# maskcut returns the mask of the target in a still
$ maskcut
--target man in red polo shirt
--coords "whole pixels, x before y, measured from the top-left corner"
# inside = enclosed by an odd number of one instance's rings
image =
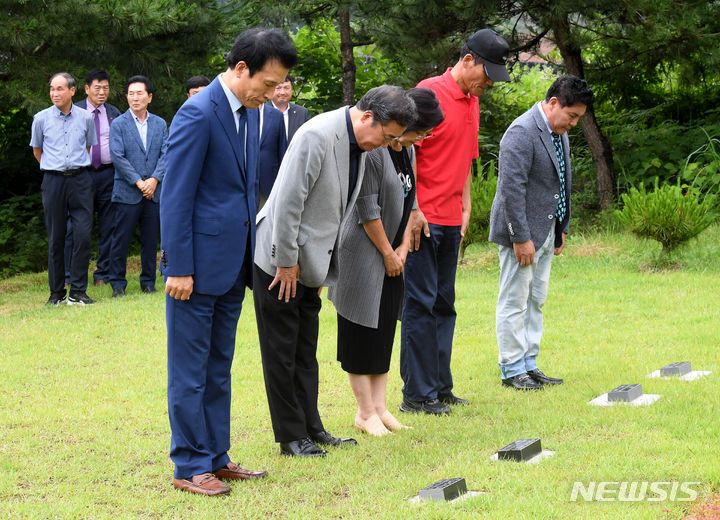
[[[482,29],[470,36],[462,49],[459,61],[442,75],[423,80],[417,86],[433,89],[446,119],[432,131],[433,136],[417,144],[417,193],[418,205],[428,224],[422,237],[417,229],[405,267],[405,296],[401,334],[401,373],[404,383],[401,411],[439,415],[451,412],[449,405],[470,403],[453,394],[450,362],[456,314],[454,306],[454,288],[459,246],[468,226],[471,207],[470,185],[472,160],[478,157],[479,95],[496,81],[510,81],[505,65],[509,50],[508,43],[491,29]],[[416,218],[416,224],[425,220]]]

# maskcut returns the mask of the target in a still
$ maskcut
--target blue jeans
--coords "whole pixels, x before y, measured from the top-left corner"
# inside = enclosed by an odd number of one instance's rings
[[[446,226],[429,224],[430,238],[422,236],[419,250],[408,255],[405,267],[405,296],[401,332],[401,376],[404,382],[403,394],[406,399],[413,401],[424,401],[436,398],[440,394],[450,394],[453,387],[450,365],[456,314],[454,306],[455,294],[455,279],[460,239],[460,226]]]
[[[499,353],[499,364],[503,380],[537,368],[536,360],[539,350],[543,327],[543,318],[542,309],[547,297],[552,258],[554,254],[554,225],[549,234],[541,248],[535,252],[534,262],[530,265],[522,267],[517,260],[512,247],[499,246],[500,269],[499,290],[496,312],[496,328]]]

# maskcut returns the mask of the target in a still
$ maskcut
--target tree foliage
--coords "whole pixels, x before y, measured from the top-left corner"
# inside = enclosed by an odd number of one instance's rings
[[[338,81],[342,71],[340,56],[340,35],[332,19],[316,20],[312,26],[305,25],[299,29],[294,39],[299,55],[299,63],[293,72],[298,78],[296,93],[299,102],[315,113],[337,108],[345,103],[342,83]],[[393,83],[398,73],[398,66],[386,58],[372,45],[355,46],[354,58],[355,70],[355,99],[359,97],[371,88],[386,83]]]
[[[3,107],[20,107],[30,115],[50,105],[47,83],[53,73],[64,70],[72,74],[78,82],[77,100],[83,98],[83,76],[91,68],[104,68],[111,74],[111,102],[123,109],[127,106],[122,92],[126,79],[133,74],[146,74],[153,82],[159,95],[153,97],[152,111],[169,119],[182,102],[185,78],[198,74],[212,74],[210,60],[226,30],[223,15],[214,0],[204,0],[192,2],[168,0],[58,0],[51,2],[40,0],[0,1],[3,22],[0,27],[0,101]]]

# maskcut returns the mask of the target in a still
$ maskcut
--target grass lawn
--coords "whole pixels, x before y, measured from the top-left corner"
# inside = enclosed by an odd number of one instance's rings
[[[720,227],[703,233],[677,256],[683,270],[656,272],[640,268],[660,246],[619,234],[573,235],[563,256],[554,260],[540,363],[548,374],[565,378],[566,384],[534,393],[520,393],[500,386],[494,326],[498,271],[496,249],[490,245],[471,246],[457,277],[457,323],[452,366],[456,393],[473,401],[447,417],[397,416],[415,428],[378,439],[356,434],[360,446],[334,450],[323,460],[298,460],[281,457],[273,439],[264,388],[251,294],[240,319],[234,367],[231,459],[248,467],[268,469],[270,477],[262,482],[238,482],[227,497],[209,498],[173,491],[166,403],[166,348],[163,294],[141,295],[135,269],[125,298],[113,301],[109,287],[90,288],[88,294],[99,301],[94,307],[43,307],[48,295],[46,274],[22,275],[0,283],[0,518],[123,519],[269,518],[326,519],[572,518],[681,519],[694,504],[676,501],[602,502],[569,501],[574,481],[701,482],[693,487],[702,499],[720,488],[718,449],[720,442],[720,339]],[[324,301],[318,353],[321,375],[319,405],[327,430],[337,435],[353,436],[354,401],[346,376],[335,360],[335,314],[331,303]],[[518,438],[539,437],[557,455],[534,465],[489,460],[496,450]],[[464,476],[469,489],[483,493],[461,502],[413,504],[408,499],[436,480]],[[592,407],[587,402],[621,384],[640,382],[645,392],[663,395],[660,401],[649,407]],[[712,376],[691,382],[645,378],[648,373],[674,361],[691,361],[694,370],[712,370]],[[398,336],[388,389],[389,406],[394,413],[401,399]]]

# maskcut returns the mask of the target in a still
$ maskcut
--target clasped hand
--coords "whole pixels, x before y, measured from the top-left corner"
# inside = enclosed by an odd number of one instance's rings
[[[158,182],[154,177],[151,177],[146,180],[140,179],[135,183],[138,188],[142,193],[144,198],[148,199],[152,199],[157,186]]]

